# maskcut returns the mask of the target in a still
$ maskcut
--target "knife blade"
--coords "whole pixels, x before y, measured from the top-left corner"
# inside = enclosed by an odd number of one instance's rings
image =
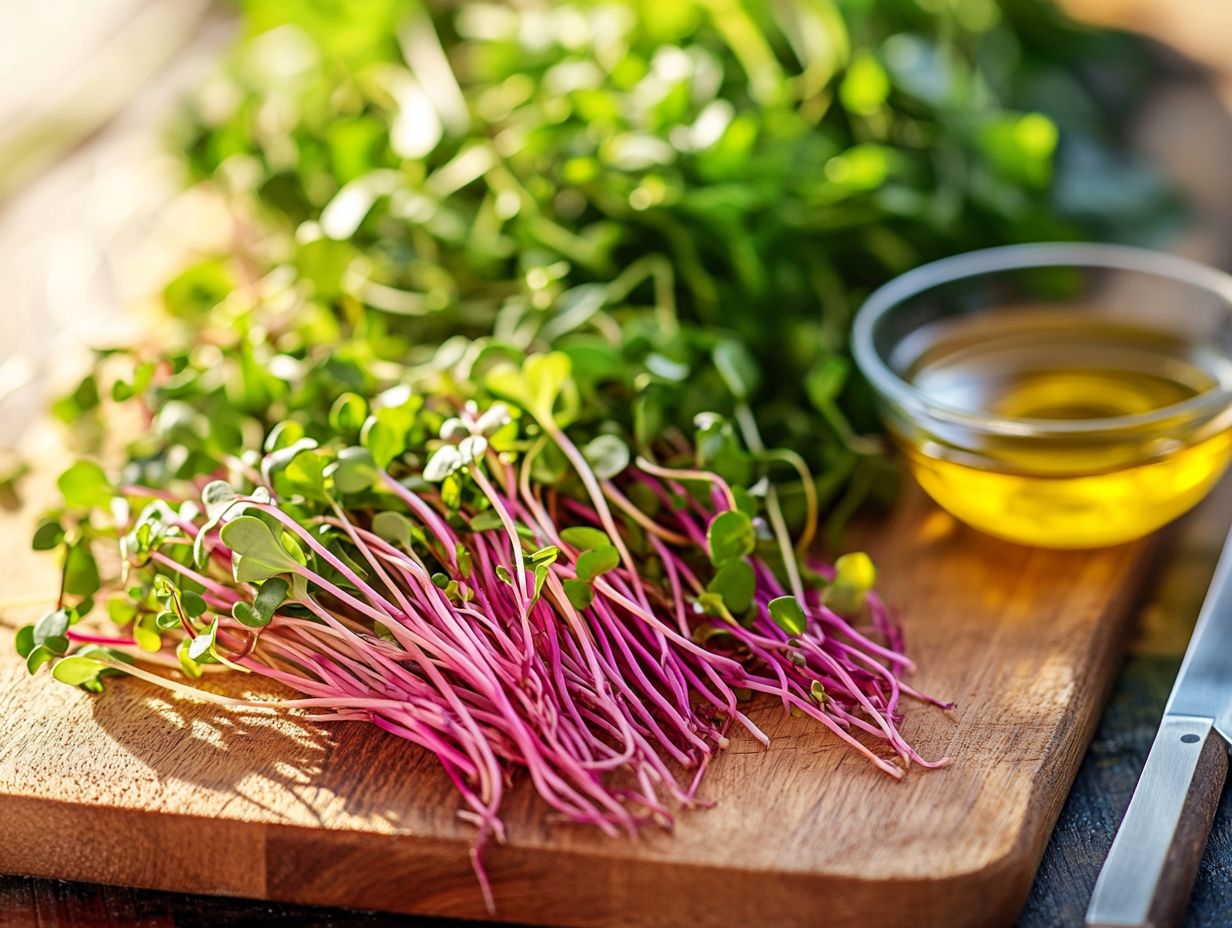
[[[1232,537],[1229,533],[1147,761],[1094,888],[1085,922],[1093,928],[1127,928],[1178,925],[1192,888],[1227,773],[1229,745],[1232,741]]]

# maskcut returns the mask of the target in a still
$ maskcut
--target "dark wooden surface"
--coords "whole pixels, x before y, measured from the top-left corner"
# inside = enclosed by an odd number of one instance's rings
[[[1019,924],[1024,928],[1080,925],[1100,866],[1111,844],[1114,831],[1128,803],[1148,751],[1179,664],[1177,657],[1153,655],[1131,657],[1123,668],[1115,692],[1055,830]],[[1189,928],[1224,928],[1232,923],[1232,790],[1225,791],[1203,859],[1184,924]]]

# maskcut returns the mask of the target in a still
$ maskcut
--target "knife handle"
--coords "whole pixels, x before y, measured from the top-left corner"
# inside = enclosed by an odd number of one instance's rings
[[[1187,716],[1164,716],[1128,808],[1097,881],[1086,917],[1086,925],[1096,928],[1162,928],[1179,924],[1193,886],[1228,769],[1228,747],[1209,719]]]

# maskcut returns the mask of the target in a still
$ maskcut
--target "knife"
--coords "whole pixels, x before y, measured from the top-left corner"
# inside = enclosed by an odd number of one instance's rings
[[[1228,747],[1232,740],[1232,533],[1227,540],[1141,776],[1096,883],[1085,922],[1093,928],[1130,928],[1134,926],[1167,926],[1179,924],[1192,889],[1228,769]]]

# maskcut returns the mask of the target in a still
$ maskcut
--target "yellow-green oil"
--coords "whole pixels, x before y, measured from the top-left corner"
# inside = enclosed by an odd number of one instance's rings
[[[1229,363],[1206,348],[1156,328],[1114,322],[1096,312],[1049,310],[994,312],[928,327],[911,338],[918,352],[906,370],[907,379],[925,395],[955,409],[1014,422],[1011,430],[988,430],[951,423],[896,431],[919,483],[941,505],[962,520],[992,534],[1028,544],[1073,548],[1107,545],[1142,536],[1177,517],[1202,498],[1227,467],[1232,451],[1232,440],[1225,426],[1167,410],[1217,386],[1219,365]],[[1155,413],[1165,421],[1107,428],[1107,419]],[[1057,422],[1080,423],[1069,432],[1049,428]]]

